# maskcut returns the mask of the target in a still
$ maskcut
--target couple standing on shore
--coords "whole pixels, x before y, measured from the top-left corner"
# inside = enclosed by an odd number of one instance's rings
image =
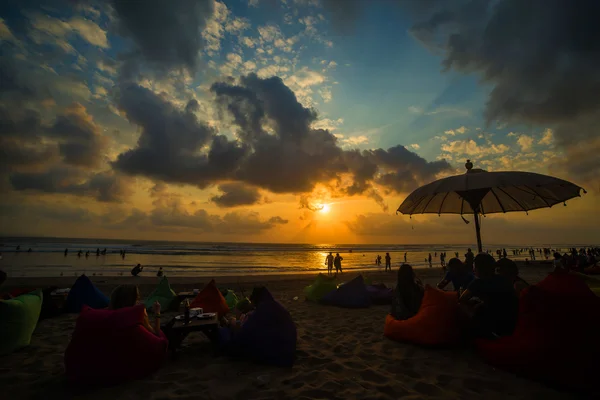
[[[331,251],[328,255],[327,255],[325,263],[328,267],[328,274],[331,274],[333,271],[333,266],[335,266],[336,272],[337,273],[342,273],[342,267],[341,262],[343,259],[338,252],[335,257],[333,255]]]

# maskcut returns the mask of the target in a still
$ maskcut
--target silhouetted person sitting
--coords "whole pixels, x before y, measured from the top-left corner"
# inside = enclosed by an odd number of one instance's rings
[[[471,269],[468,269],[459,258],[453,258],[449,260],[447,267],[448,271],[442,281],[437,284],[438,289],[443,290],[448,284],[448,283],[452,282],[454,290],[458,292],[461,288],[466,289],[469,285],[475,278],[474,274],[473,274]]]
[[[495,274],[496,262],[492,256],[483,252],[475,257],[474,262],[477,278],[471,282],[460,298],[460,304],[472,305],[471,330],[474,337],[492,338],[511,334],[516,326],[518,310],[518,299],[511,282],[506,277]]]
[[[420,280],[416,277],[412,268],[409,264],[402,264],[398,271],[398,275],[396,288],[394,292],[394,297],[392,302],[390,314],[397,320],[405,320],[415,315],[419,311],[424,293],[424,287]]]
[[[157,272],[157,277],[162,277],[163,275],[163,268],[161,267],[159,267],[159,270]]]
[[[140,265],[142,264],[137,264],[131,271],[132,276],[138,276],[139,273],[143,271],[143,266]]]
[[[519,276],[519,270],[517,264],[513,261],[507,258],[503,258],[497,262],[497,273],[512,282],[515,293],[519,296],[522,290],[529,286],[529,284]]]

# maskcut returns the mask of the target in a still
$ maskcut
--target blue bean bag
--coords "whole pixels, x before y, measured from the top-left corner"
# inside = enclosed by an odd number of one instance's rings
[[[393,288],[387,288],[385,284],[382,283],[380,284],[367,285],[366,288],[369,294],[370,298],[372,304],[376,304],[380,305],[385,304],[391,304],[393,297]]]
[[[94,309],[100,309],[108,307],[109,303],[109,298],[105,295],[97,288],[93,284],[87,276],[83,273],[75,282],[71,288],[65,303],[65,311],[69,313],[79,313],[84,305],[86,305]]]
[[[255,311],[253,311],[237,333],[233,335],[227,330],[220,332],[220,338],[227,353],[231,355],[250,359],[255,362],[282,367],[290,367],[294,364],[297,338],[296,327],[289,313],[280,303],[273,299],[272,295],[265,289]]]
[[[362,274],[325,295],[320,301],[324,304],[347,308],[365,308],[370,306],[371,304],[370,296],[363,279]]]

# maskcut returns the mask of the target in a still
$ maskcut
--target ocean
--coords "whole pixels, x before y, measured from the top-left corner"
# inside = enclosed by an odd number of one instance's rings
[[[381,255],[383,265],[386,251],[390,253],[393,268],[397,268],[404,260],[405,253],[409,264],[417,268],[430,268],[426,260],[431,252],[433,267],[440,267],[440,252],[446,252],[448,261],[457,251],[462,259],[469,245],[337,244],[279,244],[257,243],[216,243],[87,239],[49,238],[0,238],[0,251],[2,255],[0,268],[13,277],[31,277],[74,276],[81,274],[111,276],[127,275],[133,266],[139,263],[145,267],[143,275],[154,275],[160,266],[168,276],[208,276],[307,273],[326,272],[325,259],[328,252],[339,253],[343,258],[343,271],[358,271],[371,270],[385,267],[375,265],[376,255]],[[515,257],[511,254],[514,246],[495,245],[488,248],[494,253],[499,248],[506,248],[510,258],[522,260],[529,256],[525,253]],[[566,249],[573,246],[561,245],[544,245],[543,247]],[[101,252],[106,248],[106,255],[95,255],[98,248]],[[119,253],[125,250],[124,259]],[[64,255],[64,249],[68,249],[68,255]],[[89,257],[84,256],[89,250]]]

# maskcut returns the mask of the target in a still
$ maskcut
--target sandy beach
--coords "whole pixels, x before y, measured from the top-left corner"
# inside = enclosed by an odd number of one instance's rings
[[[30,346],[2,358],[0,370],[0,399],[32,398],[139,399],[394,399],[402,398],[487,399],[521,398],[526,399],[564,399],[577,397],[487,366],[471,349],[428,349],[387,340],[383,335],[384,320],[389,310],[389,306],[373,306],[367,309],[342,309],[315,304],[304,301],[302,288],[312,282],[314,276],[271,276],[265,276],[215,278],[219,286],[249,293],[256,284],[266,285],[273,294],[290,312],[298,328],[297,360],[291,369],[267,367],[243,361],[235,361],[217,354],[206,339],[200,334],[190,335],[176,358],[170,358],[158,372],[145,379],[107,388],[75,389],[68,385],[64,376],[63,357],[77,318],[76,313],[39,321]],[[156,277],[97,277],[90,277],[98,287],[107,294],[118,284],[136,282],[144,296],[156,285]],[[54,278],[11,278],[2,288],[2,292],[17,287],[48,286],[69,287],[74,281],[73,277]],[[522,277],[531,283],[540,281],[552,269],[548,263],[520,268]],[[176,291],[200,288],[209,281],[177,277],[170,281]],[[374,272],[367,275],[375,282],[382,282],[390,286],[395,283],[395,273]],[[418,272],[425,283],[436,284],[443,272],[437,268]],[[338,279],[341,283],[356,275],[349,273]],[[163,321],[177,314],[164,312]]]

